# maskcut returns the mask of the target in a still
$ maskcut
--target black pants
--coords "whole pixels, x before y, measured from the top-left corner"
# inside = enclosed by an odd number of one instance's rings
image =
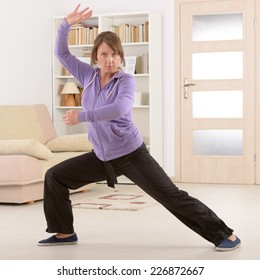
[[[144,145],[143,145],[135,151],[125,156],[110,161],[117,176],[124,175],[127,177],[152,197],[160,203],[183,223],[202,237],[216,245],[232,234],[233,230],[226,226],[224,222],[210,209],[196,198],[189,196],[187,192],[178,189],[164,171],[149,153]],[[54,233],[58,232],[63,233],[74,233],[73,216],[71,202],[69,198],[69,189],[76,189],[87,184],[107,179],[107,172],[103,162],[97,158],[94,152],[90,152],[74,158],[70,159],[58,164],[47,171],[45,177],[44,200],[44,210],[47,222],[47,232]]]

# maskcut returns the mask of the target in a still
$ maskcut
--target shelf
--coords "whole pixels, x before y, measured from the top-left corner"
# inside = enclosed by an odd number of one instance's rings
[[[92,45],[69,45],[68,47],[71,49],[78,49],[76,48],[82,49],[87,48],[91,48],[94,46]]]
[[[122,43],[123,48],[124,47],[128,47],[128,46],[132,47],[137,46],[137,47],[144,46],[149,46],[149,42],[135,42],[131,43]]]
[[[148,105],[142,105],[138,106],[133,106],[133,109],[149,109],[150,106]]]
[[[83,109],[83,107],[81,106],[57,106],[54,108],[62,110],[71,109],[76,109],[74,110],[79,109]],[[138,106],[133,106],[133,109],[149,109],[150,106],[148,105],[142,105]]]
[[[122,43],[122,46],[125,47],[134,47],[149,46],[149,42],[134,42],[132,43]],[[87,48],[91,48],[93,47],[92,43],[91,45],[69,45],[68,47],[72,49],[78,49],[76,48],[82,49]]]
[[[54,108],[62,110],[72,109],[76,110],[77,109],[83,109],[83,107],[81,106],[57,106]]]
[[[64,76],[58,75],[54,77],[57,79],[76,79],[72,76]]]
[[[56,75],[55,78],[58,79],[76,79],[72,76],[68,76]],[[134,77],[139,78],[149,77],[149,73],[145,73],[141,74],[134,74]]]
[[[135,79],[136,78],[149,77],[149,73],[145,73],[141,74],[134,74]]]

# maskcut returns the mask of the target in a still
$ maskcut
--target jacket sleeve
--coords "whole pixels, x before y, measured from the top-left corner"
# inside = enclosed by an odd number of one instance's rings
[[[104,106],[96,109],[84,111],[85,112],[79,112],[78,116],[80,122],[93,122],[109,120],[116,119],[123,116],[131,111],[134,100],[134,78],[130,76],[125,76],[121,78],[118,82],[117,87],[117,95],[113,103]]]
[[[79,60],[75,56],[70,53],[68,46],[68,38],[70,30],[70,26],[65,19],[64,19],[60,26],[58,30],[55,47],[54,51],[55,55],[60,62],[84,87],[84,79],[90,75],[94,70],[92,66]]]

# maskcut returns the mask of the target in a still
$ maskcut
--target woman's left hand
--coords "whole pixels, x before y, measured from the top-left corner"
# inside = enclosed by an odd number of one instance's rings
[[[78,111],[74,110],[69,110],[63,115],[63,119],[62,117],[64,123],[69,126],[75,125],[79,123],[78,115]]]

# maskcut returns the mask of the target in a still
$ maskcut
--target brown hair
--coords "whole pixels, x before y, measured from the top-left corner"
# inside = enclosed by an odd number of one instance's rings
[[[97,58],[97,52],[99,47],[103,42],[107,44],[112,50],[118,53],[121,59],[121,62],[122,66],[125,66],[124,51],[123,47],[122,46],[121,41],[119,37],[116,33],[109,31],[103,31],[105,32],[101,32],[96,38],[94,42],[94,45],[92,49],[91,56],[91,63],[92,65],[96,64]]]

